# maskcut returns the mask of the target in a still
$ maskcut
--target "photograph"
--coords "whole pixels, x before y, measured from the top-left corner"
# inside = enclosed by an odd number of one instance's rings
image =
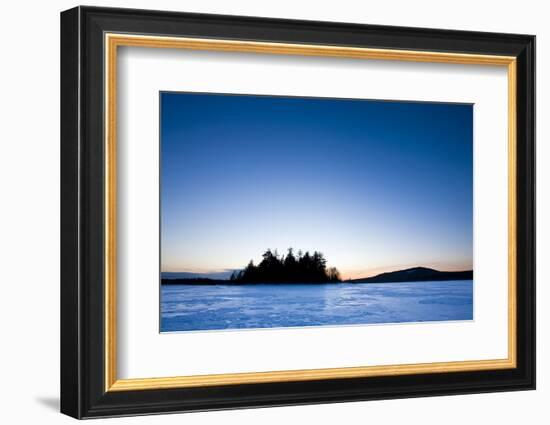
[[[473,104],[456,103],[191,92],[160,92],[160,332],[209,331],[474,320],[473,225]]]

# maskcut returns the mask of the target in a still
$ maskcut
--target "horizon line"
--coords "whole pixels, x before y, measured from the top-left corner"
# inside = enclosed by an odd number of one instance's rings
[[[342,275],[342,280],[351,280],[378,276],[383,274],[420,268],[431,269],[440,272],[466,272],[473,271],[473,265],[465,268],[449,268],[443,269],[432,266],[424,265],[409,265],[400,267],[396,266],[387,268],[383,267],[370,269],[370,271],[363,273],[359,272],[357,273],[353,273],[353,276],[347,273],[342,273],[338,268]],[[229,274],[235,271],[243,270],[245,268],[227,268],[223,269],[213,269],[209,271],[195,271],[198,269],[190,270],[191,269],[185,270],[171,271],[160,270],[160,274],[178,274],[182,273],[193,275],[201,275],[204,277],[208,277],[205,275],[218,275],[226,273]]]

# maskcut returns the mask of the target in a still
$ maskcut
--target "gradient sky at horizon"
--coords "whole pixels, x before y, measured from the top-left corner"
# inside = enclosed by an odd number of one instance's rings
[[[357,278],[407,267],[424,266],[445,270],[471,270],[473,261],[473,105],[340,99],[182,93],[162,92],[161,100],[161,272],[211,273],[242,268],[252,259],[257,263],[267,248],[284,252],[289,248],[323,252],[330,266],[338,267],[344,278]]]

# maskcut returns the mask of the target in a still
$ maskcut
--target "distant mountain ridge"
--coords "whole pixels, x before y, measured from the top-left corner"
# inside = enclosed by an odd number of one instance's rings
[[[186,280],[190,279],[217,280],[228,280],[232,273],[239,270],[231,269],[222,270],[213,272],[161,272],[161,280],[171,280],[175,279]]]
[[[353,283],[379,283],[402,282],[427,281],[438,281],[461,280],[473,280],[473,270],[463,271],[439,271],[434,269],[423,267],[415,267],[397,271],[383,273],[375,276],[350,280]]]

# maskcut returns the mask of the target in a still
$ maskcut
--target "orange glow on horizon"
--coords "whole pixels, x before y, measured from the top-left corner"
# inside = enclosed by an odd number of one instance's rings
[[[343,281],[357,279],[372,277],[383,273],[392,272],[417,267],[426,267],[441,271],[467,271],[473,269],[473,265],[468,262],[451,264],[445,263],[445,264],[434,262],[432,263],[412,263],[390,266],[383,266],[371,268],[364,268],[344,271],[339,269]],[[161,271],[164,273],[188,273],[205,274],[230,272],[234,270],[239,270],[243,267],[209,269],[205,268],[174,268],[170,267]],[[332,265],[328,265],[327,267],[332,267]]]

